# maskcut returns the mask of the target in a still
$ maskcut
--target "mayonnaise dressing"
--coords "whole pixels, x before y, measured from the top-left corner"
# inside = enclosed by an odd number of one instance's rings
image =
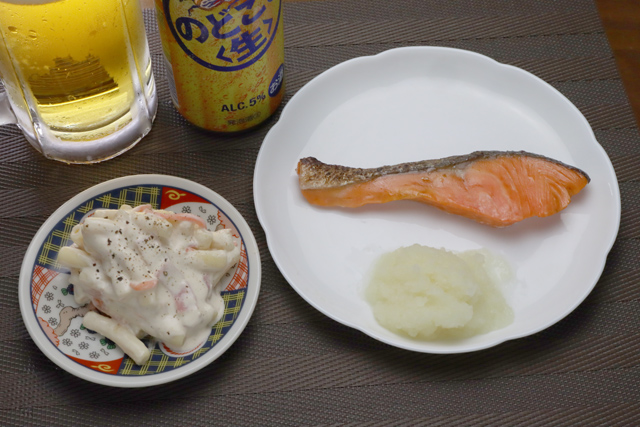
[[[206,225],[198,216],[153,209],[148,205],[132,208],[124,204],[119,210],[98,210],[72,229],[71,235],[74,245],[61,248],[58,261],[70,269],[76,303],[85,305],[90,302],[119,325],[127,328],[137,337],[151,336],[178,352],[192,349],[204,341],[211,332],[211,327],[223,316],[224,308],[219,281],[240,260],[240,249],[230,231],[225,229],[213,232],[206,229]]]

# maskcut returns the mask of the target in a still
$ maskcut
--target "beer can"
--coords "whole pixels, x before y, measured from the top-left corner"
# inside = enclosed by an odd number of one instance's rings
[[[187,120],[198,127],[217,132],[232,132],[244,130],[257,125],[272,115],[281,103],[284,92],[284,43],[282,19],[282,0],[155,0],[157,18],[162,44],[171,97],[176,108]]]

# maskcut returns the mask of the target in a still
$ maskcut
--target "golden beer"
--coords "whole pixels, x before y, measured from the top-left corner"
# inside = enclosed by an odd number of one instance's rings
[[[231,132],[244,130],[259,124],[273,114],[282,101],[284,90],[284,44],[281,0],[155,0],[158,24],[161,37],[171,95],[177,110],[189,121],[199,127],[217,132]]]
[[[55,1],[31,0],[0,0],[0,75],[20,127],[34,146],[52,157],[73,162],[93,161],[111,157],[128,148],[149,131],[157,105],[153,75],[141,8],[138,0],[59,0]]]

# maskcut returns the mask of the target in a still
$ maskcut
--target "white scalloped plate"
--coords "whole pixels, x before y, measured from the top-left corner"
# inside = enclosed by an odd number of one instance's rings
[[[199,184],[185,179],[163,175],[136,175],[114,179],[87,189],[65,203],[48,218],[34,237],[26,253],[21,270],[19,284],[19,299],[21,312],[29,334],[46,356],[59,366],[74,375],[95,383],[120,387],[142,387],[166,383],[186,376],[203,368],[223,354],[241,334],[250,318],[257,302],[261,280],[261,266],[257,244],[249,226],[237,210],[217,193]],[[91,211],[98,208],[116,209],[125,203],[134,206],[149,203],[155,208],[196,214],[206,221],[210,229],[229,228],[241,244],[241,258],[239,264],[222,281],[225,312],[221,320],[215,325],[206,341],[190,351],[178,354],[158,343],[148,343],[153,346],[150,360],[144,365],[137,365],[108,339],[82,326],[82,310],[73,298],[73,286],[69,281],[69,271],[57,263],[57,254],[60,247],[71,244],[69,233],[72,227]]]
[[[433,353],[457,353],[477,350],[538,332],[565,317],[583,301],[598,281],[619,228],[621,204],[618,185],[612,164],[580,111],[553,87],[524,70],[497,62],[483,55],[457,49],[433,47],[407,47],[346,61],[319,75],[301,89],[286,106],[278,123],[268,132],[258,156],[254,176],[254,199],[258,217],[265,231],[272,257],[289,284],[310,304],[329,317],[391,345],[414,351]],[[415,202],[404,201],[352,209],[325,209],[309,205],[300,194],[295,171],[298,159],[311,155],[326,163],[360,167],[371,167],[468,153],[478,150],[527,150],[582,168],[593,180],[564,211],[549,218],[532,218],[504,229],[493,229]],[[456,342],[415,341],[394,334],[378,325],[362,295],[365,279],[375,259],[382,253],[415,243],[457,251],[485,248],[505,258],[514,269],[518,281],[505,294],[516,315],[513,324],[503,329]]]

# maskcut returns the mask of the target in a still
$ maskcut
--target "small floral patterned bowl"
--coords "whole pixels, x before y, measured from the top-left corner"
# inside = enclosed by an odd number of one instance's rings
[[[227,350],[243,331],[253,312],[257,301],[261,279],[261,266],[257,243],[247,223],[233,206],[218,194],[201,185],[185,179],[162,175],[135,175],[107,181],[82,192],[64,204],[47,219],[33,239],[26,253],[21,270],[19,284],[19,299],[21,312],[29,334],[43,353],[59,366],[74,375],[92,382],[116,387],[142,387],[166,383],[196,372],[212,362]],[[69,233],[74,226],[95,209],[116,209],[125,204],[132,205],[151,204],[153,208],[195,214],[205,220],[211,230],[227,228],[241,241],[241,259],[222,280],[225,309],[222,319],[214,325],[208,339],[195,348],[179,354],[161,344],[147,343],[152,349],[150,361],[143,365],[137,365],[109,339],[84,327],[82,323],[83,315],[89,310],[75,303],[73,285],[69,281],[69,271],[57,263],[57,255],[60,248],[71,244]]]

